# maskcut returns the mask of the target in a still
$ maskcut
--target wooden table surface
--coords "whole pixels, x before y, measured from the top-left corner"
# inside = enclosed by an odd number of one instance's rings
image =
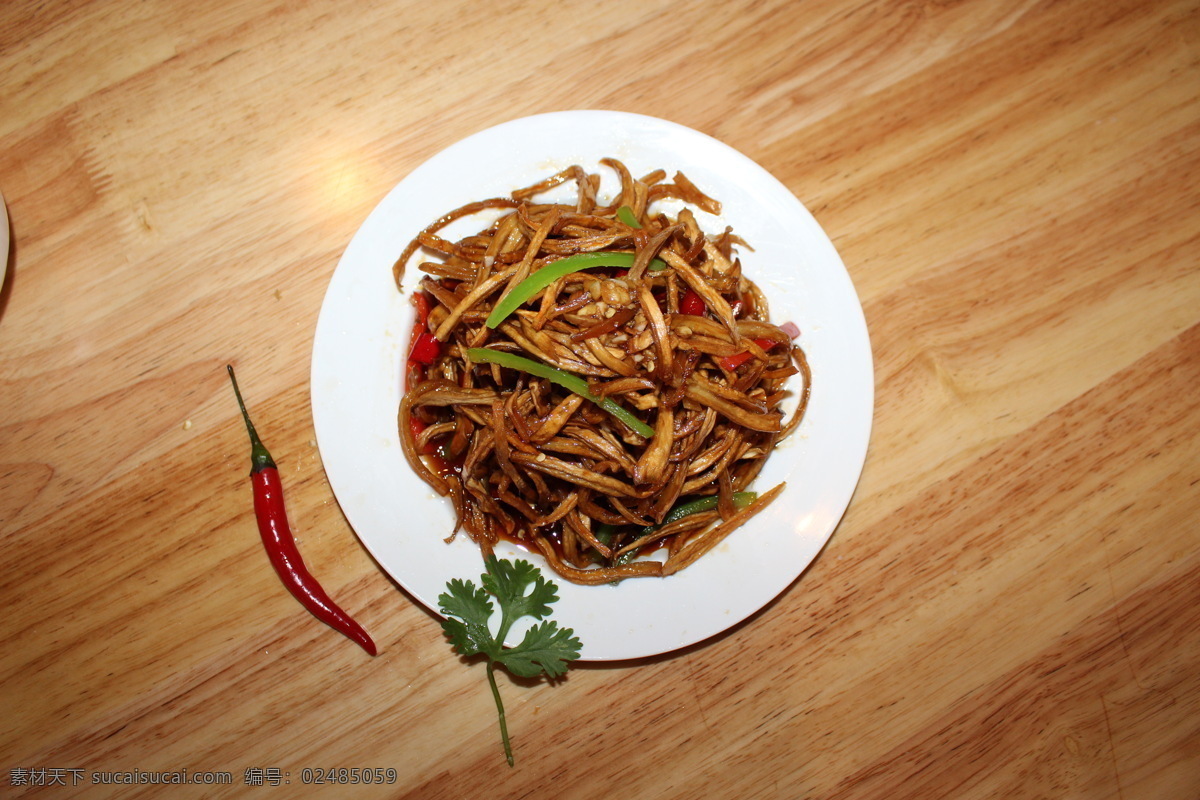
[[[833,798],[1198,798],[1200,787],[1200,4],[1187,0],[1069,0],[1065,2],[630,2],[535,4],[8,0],[0,6],[0,180],[13,235],[0,309],[0,600],[5,610],[0,668],[0,794],[6,797]],[[517,764],[505,766],[483,668],[456,659],[433,616],[407,597],[370,558],[335,502],[315,442],[308,383],[314,328],[328,281],[348,241],[383,195],[432,154],[472,132],[531,113],[577,108],[626,110],[666,118],[719,138],[768,168],[813,212],[841,253],[860,295],[871,335],[877,393],[871,446],[856,496],[825,550],[801,578],[752,620],[700,646],[643,662],[580,666],[555,685],[502,680]],[[376,637],[381,653],[372,659],[299,607],[268,566],[251,511],[247,442],[223,367],[234,362],[260,431],[278,460],[303,555],[324,584]],[[395,769],[388,785],[315,785],[310,770]],[[162,789],[149,772],[180,771],[229,784]]]

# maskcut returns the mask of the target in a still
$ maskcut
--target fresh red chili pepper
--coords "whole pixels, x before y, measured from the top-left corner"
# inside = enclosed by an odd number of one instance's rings
[[[752,354],[748,351],[744,351],[740,353],[718,359],[718,364],[723,368],[727,370],[732,371],[752,358]],[[752,340],[765,351],[768,351],[778,343],[774,340],[762,338],[762,339],[757,338]]]
[[[232,366],[227,367],[252,446],[252,469],[250,474],[253,488],[254,505],[259,531],[271,564],[289,591],[316,617],[361,646],[369,654],[374,656],[377,652],[374,642],[364,629],[333,601],[306,568],[291,532],[286,515],[280,477],[275,463],[258,436],[244,405]]]
[[[681,297],[679,306],[681,314],[696,316],[703,316],[706,310],[706,305],[703,299],[693,290],[688,288]]]

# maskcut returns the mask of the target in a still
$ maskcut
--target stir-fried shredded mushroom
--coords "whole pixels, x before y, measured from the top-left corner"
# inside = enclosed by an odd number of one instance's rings
[[[616,159],[603,159],[621,185],[607,205],[600,194],[600,176],[575,165],[503,198],[478,201],[448,212],[420,232],[393,267],[397,285],[412,258],[425,275],[413,300],[418,310],[406,367],[406,390],[399,408],[398,426],[405,457],[417,475],[453,503],[457,524],[487,555],[502,538],[524,544],[567,581],[591,585],[673,574],[695,562],[781,494],[782,483],[756,496],[749,488],[777,443],[798,428],[807,406],[812,378],[804,352],[793,340],[796,327],[769,321],[765,294],[743,273],[736,249],[750,247],[729,229],[706,235],[692,209],[718,215],[722,206],[682,174],[656,170],[638,179]],[[473,235],[451,242],[442,229],[485,211],[501,217]],[[575,200],[549,203],[542,196],[574,185]],[[656,209],[660,200],[686,204],[674,218]],[[782,401],[794,396],[798,407],[785,419]]]

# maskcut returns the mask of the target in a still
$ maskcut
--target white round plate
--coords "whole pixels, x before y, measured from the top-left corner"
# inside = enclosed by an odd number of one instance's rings
[[[538,556],[512,546],[497,550],[501,556],[527,558],[558,584],[560,599],[551,618],[574,630],[583,644],[581,658],[592,661],[631,659],[668,652],[713,637],[754,613],[794,582],[824,546],[848,505],[864,464],[873,411],[873,364],[863,313],[850,279],[836,251],[816,221],[787,188],[754,162],[717,140],[680,125],[644,116],[609,111],[569,111],[531,116],[492,127],[456,143],[418,167],[383,199],[350,242],[332,277],[317,324],[311,378],[314,423],[325,470],[348,521],[380,565],[416,599],[437,613],[437,598],[451,577],[478,581],[483,565],[477,547],[464,535],[445,543],[453,524],[452,506],[413,474],[404,460],[396,427],[405,352],[414,312],[407,300],[421,273],[407,269],[403,296],[393,287],[392,264],[419,230],[444,213],[473,200],[502,196],[576,163],[604,175],[603,197],[614,193],[618,179],[598,162],[607,155],[624,161],[634,174],[678,170],[723,204],[721,217],[697,214],[702,227],[716,234],[728,224],[755,249],[740,251],[745,273],[765,290],[774,322],[795,321],[814,373],[811,400],[803,425],[773,453],[755,485],[761,491],[786,479],[787,488],[774,503],[688,569],[665,579],[631,579],[616,585],[578,586],[557,578]],[[525,628],[515,628],[509,644],[517,642]],[[479,230],[479,219],[464,224]]]

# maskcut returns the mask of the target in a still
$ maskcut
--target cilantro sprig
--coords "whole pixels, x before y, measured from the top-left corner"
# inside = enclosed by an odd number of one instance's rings
[[[446,616],[441,626],[457,653],[467,657],[482,655],[487,659],[487,677],[497,708],[501,735],[507,762],[512,767],[514,762],[503,704],[494,674],[498,664],[517,677],[532,678],[544,675],[553,678],[562,676],[579,655],[581,644],[571,628],[560,628],[554,621],[544,619],[551,614],[550,606],[558,600],[556,585],[543,577],[537,567],[523,560],[501,560],[493,555],[485,559],[486,572],[481,575],[482,588],[472,582],[454,578],[447,583],[447,591],[438,597],[439,609]],[[508,648],[503,645],[514,622],[527,615],[541,621],[530,628],[517,645]],[[489,624],[494,612],[492,596],[499,602],[501,615],[496,633],[492,635]]]

